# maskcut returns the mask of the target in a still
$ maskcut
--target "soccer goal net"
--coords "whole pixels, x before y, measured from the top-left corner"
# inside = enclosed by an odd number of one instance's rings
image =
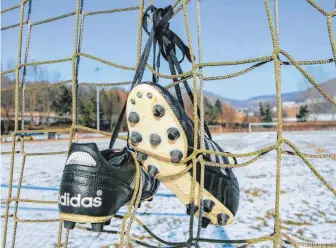
[[[71,231],[62,229],[62,220],[58,218],[49,218],[45,215],[39,215],[40,219],[19,214],[19,209],[31,205],[57,206],[57,196],[53,195],[45,198],[39,198],[33,194],[29,199],[22,196],[24,182],[34,179],[35,175],[45,175],[44,167],[49,166],[55,156],[67,154],[66,150],[55,143],[52,149],[47,151],[43,150],[45,143],[34,143],[35,150],[27,146],[27,141],[22,137],[19,142],[17,138],[36,133],[48,133],[67,134],[69,145],[82,131],[100,134],[110,138],[111,134],[79,123],[79,108],[78,89],[88,87],[116,87],[132,84],[124,81],[112,83],[81,83],[79,65],[88,60],[102,63],[107,66],[135,73],[136,66],[140,60],[142,45],[142,16],[145,10],[153,1],[140,0],[136,6],[124,8],[106,9],[99,8],[100,1],[94,1],[98,10],[86,11],[87,1],[76,0],[76,7],[70,12],[48,17],[47,19],[32,21],[31,17],[33,12],[44,12],[44,7],[37,7],[42,0],[21,0],[18,4],[2,10],[1,14],[17,11],[19,15],[19,22],[1,27],[2,37],[13,30],[19,34],[18,42],[13,40],[11,44],[18,44],[17,64],[1,72],[2,77],[14,73],[14,83],[6,88],[1,88],[1,93],[8,94],[13,101],[13,132],[7,135],[2,135],[2,138],[12,138],[9,150],[1,150],[1,158],[9,157],[8,168],[0,175],[7,180],[7,194],[1,198],[1,213],[2,247],[15,247],[20,238],[28,236],[33,240],[37,232],[49,235],[40,225],[53,222],[57,240],[52,241],[55,247],[70,247],[78,236],[84,240],[91,229],[80,226]],[[270,151],[276,151],[275,188],[274,211],[269,215],[273,217],[272,232],[242,239],[215,239],[211,236],[203,236],[201,230],[201,217],[197,221],[197,230],[194,230],[194,218],[191,214],[189,229],[186,233],[188,237],[182,242],[166,241],[152,231],[137,214],[136,209],[131,204],[125,213],[114,217],[122,221],[112,230],[103,235],[117,235],[121,239],[114,247],[207,247],[211,244],[234,244],[246,247],[263,242],[272,242],[275,248],[279,247],[284,241],[295,247],[335,247],[336,243],[322,244],[306,241],[296,240],[295,236],[283,231],[280,206],[287,203],[280,200],[283,188],[281,173],[283,155],[296,156],[302,160],[326,189],[336,196],[336,188],[324,178],[308,158],[321,159],[335,159],[336,155],[331,153],[310,154],[301,152],[297,146],[283,136],[281,85],[281,68],[289,66],[297,70],[331,103],[336,105],[335,100],[304,70],[303,65],[336,63],[336,48],[332,24],[332,20],[336,15],[336,11],[326,11],[313,0],[305,0],[309,5],[325,19],[325,27],[331,46],[332,58],[299,61],[279,46],[279,23],[278,0],[274,0],[274,9],[270,8],[269,0],[264,0],[264,8],[272,43],[272,53],[265,56],[232,61],[202,62],[201,11],[201,0],[171,0],[175,15],[181,14],[180,24],[186,35],[191,54],[192,70],[174,76],[156,72],[150,64],[146,66],[153,74],[170,82],[167,89],[187,79],[192,82],[194,91],[194,119],[198,119],[197,104],[199,102],[201,124],[204,119],[203,97],[204,85],[210,81],[223,80],[240,76],[266,64],[272,64],[275,72],[274,76],[275,80],[277,113],[277,124],[252,123],[249,129],[269,126],[277,128],[277,138],[273,145],[252,152],[235,154],[219,153],[226,156],[251,159],[243,163],[232,165],[200,161],[198,155],[212,152],[203,148],[196,150],[188,159],[195,164],[200,162],[202,166],[231,167],[242,167],[249,166]],[[82,51],[82,47],[86,25],[94,16],[119,13],[126,14],[132,11],[138,14],[137,49],[137,59],[132,66],[128,66],[109,61]],[[28,103],[26,96],[42,89],[50,89],[69,85],[71,99],[69,103],[70,127],[35,129],[28,129],[23,116]],[[75,43],[69,56],[59,59],[30,62],[29,55],[31,40],[36,30],[43,25],[48,25],[64,18],[74,18],[73,24]],[[70,78],[52,84],[30,85],[26,84],[28,67],[43,65],[62,64],[72,72]],[[217,76],[208,76],[203,68],[214,67],[235,66],[238,65],[249,65],[245,69],[229,74]],[[192,4],[196,13],[197,27],[189,27],[190,9],[186,8]],[[190,32],[191,28],[197,30],[198,44],[193,46]],[[204,125],[195,123],[195,131],[204,135]],[[136,236],[134,225],[139,230],[145,230],[146,236]],[[31,158],[35,159],[33,168],[25,165]],[[78,229],[85,233],[77,236],[70,236]],[[106,26],[119,25],[118,21],[106,23]],[[174,231],[175,225],[164,228]],[[125,136],[118,136],[121,142],[125,141]],[[288,153],[283,147],[284,145],[292,150]],[[41,228],[30,232],[35,225]],[[195,200],[196,191],[189,198]],[[218,29],[219,23],[214,23],[214,28]],[[53,101],[54,95],[50,94],[49,100]],[[49,182],[42,179],[47,188]],[[3,49],[10,45],[3,43]],[[127,1],[119,1],[121,6]],[[152,243],[146,242],[150,236]],[[201,190],[199,200],[203,199]],[[161,0],[154,3],[161,5]],[[179,173],[189,173],[187,170]],[[39,243],[37,239],[34,248]],[[17,185],[13,184],[16,178]],[[29,227],[21,230],[24,226]],[[215,4],[211,7],[216,8]]]

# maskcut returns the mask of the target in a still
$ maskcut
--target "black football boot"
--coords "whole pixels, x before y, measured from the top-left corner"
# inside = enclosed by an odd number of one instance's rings
[[[127,100],[127,119],[130,138],[129,141],[130,146],[144,151],[137,157],[149,171],[158,171],[160,176],[166,176],[178,173],[184,169],[188,164],[179,162],[193,152],[194,133],[193,122],[187,115],[184,109],[174,96],[170,94],[168,90],[157,84],[149,83],[141,83],[135,87],[130,93]],[[216,225],[226,225],[232,223],[238,208],[239,202],[239,187],[237,179],[230,168],[224,168],[205,166],[203,197],[203,205],[204,213],[201,221],[203,228],[207,227],[210,223]],[[189,215],[192,208],[189,202],[192,181],[192,177],[191,173],[187,173],[177,179],[163,183],[187,206],[187,212]],[[203,159],[208,161],[229,164],[235,164],[236,160],[229,157],[223,156],[212,155],[206,154]],[[223,152],[222,148],[218,144],[206,137],[205,138],[205,145],[208,150]],[[170,162],[160,161],[149,154],[156,154],[170,160]],[[197,165],[197,181],[200,182],[200,165]],[[194,206],[195,213],[198,217],[198,212],[199,206]],[[196,188],[195,192],[198,192],[200,183],[196,183]],[[194,197],[199,200],[198,193]]]
[[[64,169],[60,186],[58,201],[58,206],[60,214],[60,218],[64,221],[64,227],[68,229],[73,229],[76,223],[91,223],[92,230],[99,232],[103,230],[104,224],[108,225],[113,217],[121,207],[129,204],[134,192],[136,181],[136,167],[130,152],[126,147],[121,151],[106,150],[100,151],[95,143],[88,143],[84,144],[78,143],[72,143]],[[141,166],[142,181],[143,189],[142,188],[141,201],[146,200],[150,201],[158,189],[159,181],[154,178],[154,174],[148,175]]]

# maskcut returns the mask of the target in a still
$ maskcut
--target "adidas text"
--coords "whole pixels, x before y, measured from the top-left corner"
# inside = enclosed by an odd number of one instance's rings
[[[58,203],[64,206],[81,207],[89,208],[90,207],[100,207],[102,204],[102,198],[100,197],[83,197],[83,199],[81,194],[77,194],[77,196],[72,196],[71,198],[69,193],[64,193],[63,195],[59,196]]]

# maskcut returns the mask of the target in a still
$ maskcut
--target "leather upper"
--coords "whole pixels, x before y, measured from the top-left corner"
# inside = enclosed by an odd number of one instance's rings
[[[84,144],[76,143],[72,143],[69,153],[68,158],[74,153],[79,152],[84,152],[89,154],[96,162],[96,166],[87,166],[84,164],[78,164],[74,163],[65,165],[62,178],[59,195],[59,208],[60,212],[93,216],[106,216],[115,214],[121,207],[129,202],[132,197],[134,191],[135,183],[136,168],[129,150],[126,148],[121,151],[106,150],[100,151],[95,143],[88,143]],[[141,169],[143,181],[143,186],[142,199],[148,198],[157,192],[159,184],[157,179],[151,178]]]

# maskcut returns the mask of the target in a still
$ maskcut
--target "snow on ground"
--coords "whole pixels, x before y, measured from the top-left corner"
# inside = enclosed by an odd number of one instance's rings
[[[304,163],[299,157],[284,155],[282,160],[281,177],[281,196],[280,205],[281,209],[282,231],[298,241],[312,241],[318,243],[336,243],[336,198],[319,180]],[[227,234],[231,239],[238,239],[258,237],[273,232],[275,197],[276,155],[274,150],[250,166],[233,170],[239,179],[241,194],[240,206],[235,223],[224,228],[211,226],[202,231],[201,237],[216,239],[225,239]],[[175,242],[187,241],[189,225],[189,219],[185,212],[185,208],[169,190],[162,186],[157,197],[151,202],[143,204],[138,213],[138,218],[144,222],[156,235],[165,240]],[[28,187],[21,190],[21,199],[56,200],[58,188],[66,155],[56,155],[54,156],[30,156],[26,158],[23,185]],[[22,223],[18,224],[15,247],[56,247],[58,223]],[[226,150],[235,153],[241,153],[250,152],[274,144],[276,137],[276,132],[262,133],[239,133],[215,135],[214,139]],[[289,140],[306,153],[336,153],[336,131],[306,131],[304,132],[285,132],[283,137]],[[76,229],[70,232],[69,247],[105,247],[109,245],[117,247],[119,236],[114,234],[95,234]],[[58,218],[57,206],[26,203],[20,203],[18,214],[18,219],[53,219]],[[336,188],[336,160],[328,159],[308,159],[333,187]],[[31,142],[25,143],[25,152],[65,151],[68,144],[66,140]],[[7,199],[8,191],[7,187],[10,164],[10,155],[1,155],[1,200]],[[139,226],[134,224],[132,231],[135,237],[151,244],[158,244]],[[16,154],[14,164],[14,185],[18,184],[22,158],[21,154]],[[8,246],[12,243],[13,222],[10,218],[7,239]],[[114,219],[107,230],[119,230],[121,224],[120,220]],[[98,146],[102,149],[107,148],[109,140],[105,139],[96,139]],[[200,243],[201,247],[223,247],[223,245]],[[12,144],[1,144],[2,151],[10,151]],[[272,243],[263,243],[255,247],[271,247]],[[12,196],[16,196],[17,189],[14,187]],[[241,163],[250,158],[237,160]],[[123,213],[128,209],[124,208],[119,211]],[[83,139],[82,142],[94,142],[87,140]],[[33,187],[45,187],[37,190]],[[3,205],[0,214],[4,214]],[[3,218],[0,226],[3,230]],[[19,145],[15,148],[19,151]],[[11,207],[16,206],[12,202]]]

